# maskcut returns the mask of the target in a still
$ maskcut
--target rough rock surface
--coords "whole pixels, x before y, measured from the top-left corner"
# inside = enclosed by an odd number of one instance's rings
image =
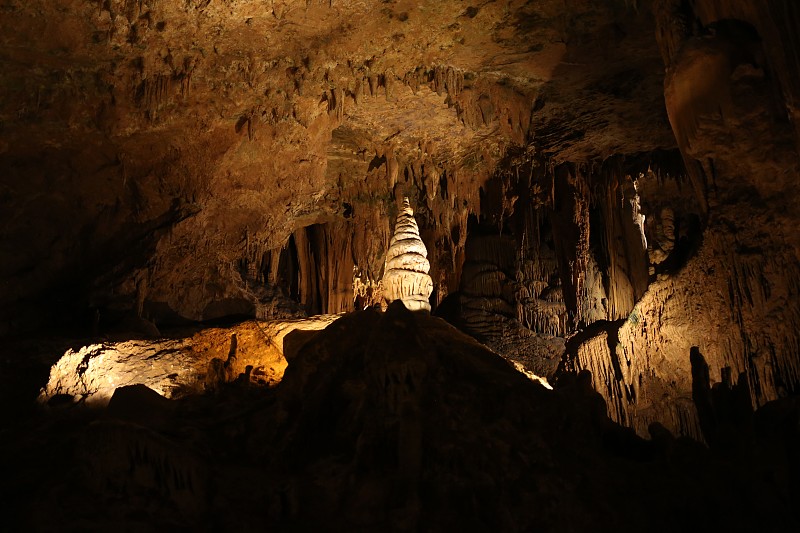
[[[102,322],[113,322],[120,311],[136,310],[160,324],[180,319],[205,320],[236,313],[254,316],[285,296],[297,298],[312,313],[334,313],[353,308],[348,292],[354,265],[366,278],[378,279],[390,233],[385,221],[395,192],[425,199],[426,245],[439,250],[431,272],[442,296],[458,287],[457,272],[442,265],[457,263],[459,242],[450,237],[465,229],[466,214],[479,211],[479,190],[507,148],[537,138],[542,150],[566,161],[673,145],[661,100],[661,71],[651,12],[622,2],[560,1],[468,4],[451,0],[430,2],[204,1],[11,1],[5,2],[0,22],[3,99],[0,108],[0,228],[2,331],[27,330],[53,319],[90,322],[99,309]]]
[[[396,302],[384,315],[372,309],[340,318],[309,342],[289,364],[283,381],[275,390],[229,384],[216,393],[171,402],[134,386],[118,390],[106,411],[86,420],[70,410],[29,417],[24,442],[2,440],[2,462],[12,457],[16,466],[2,495],[18,524],[27,529],[151,529],[174,528],[389,531],[502,529],[512,531],[580,531],[602,529],[618,531],[672,531],[692,528],[794,530],[798,523],[797,507],[780,505],[797,497],[796,474],[797,404],[774,404],[749,421],[752,441],[731,440],[720,430],[719,448],[708,449],[654,426],[655,441],[647,442],[607,419],[603,403],[584,373],[553,392],[528,381],[502,359],[436,317],[410,312]],[[757,448],[773,451],[756,462],[751,454]],[[746,501],[732,514],[730,502]]]
[[[138,340],[92,344],[76,350],[70,349],[52,367],[47,385],[41,390],[39,403],[80,403],[92,407],[105,407],[117,388],[134,385],[143,385],[167,398],[177,398],[208,389],[214,390],[224,383],[241,377],[248,383],[273,386],[281,380],[289,358],[311,337],[308,333],[319,331],[329,325],[338,316],[318,316],[290,321],[246,322],[230,328],[207,328],[189,337],[176,339]]]

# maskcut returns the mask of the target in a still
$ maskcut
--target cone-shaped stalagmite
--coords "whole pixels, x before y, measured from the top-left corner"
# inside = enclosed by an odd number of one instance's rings
[[[403,207],[397,218],[395,229],[386,258],[383,281],[384,297],[387,301],[401,300],[409,310],[430,310],[429,298],[433,288],[432,279],[428,274],[430,267],[427,257],[427,250],[419,235],[419,230],[410,205],[408,198],[404,198]]]

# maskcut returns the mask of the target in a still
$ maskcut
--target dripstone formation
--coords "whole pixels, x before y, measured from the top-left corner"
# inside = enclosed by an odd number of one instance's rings
[[[430,266],[427,256],[427,250],[420,237],[417,223],[408,198],[404,198],[402,210],[398,216],[394,232],[386,258],[383,281],[384,298],[389,303],[400,299],[408,310],[412,311],[423,310],[430,311],[429,298],[433,289],[432,279],[428,274]]]

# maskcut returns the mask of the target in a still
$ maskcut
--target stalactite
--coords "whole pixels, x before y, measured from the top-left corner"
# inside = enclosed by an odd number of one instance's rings
[[[392,234],[385,205],[381,204],[380,206],[356,210],[351,224],[352,244],[352,257],[362,279],[379,280],[381,276],[385,260],[385,252],[388,247]]]
[[[185,59],[183,72],[179,76],[181,84],[180,93],[183,100],[187,99],[190,94],[192,79],[197,63],[196,57],[189,57]]]
[[[392,101],[394,98],[394,89],[396,78],[394,72],[389,68],[384,74],[384,82],[386,98],[387,101]]]
[[[279,272],[280,262],[281,248],[277,248],[270,251],[270,268],[268,276],[268,281],[270,284],[277,285],[279,278]]]
[[[386,155],[386,176],[388,188],[389,192],[393,191],[398,180],[400,164],[399,163],[394,155],[393,151],[389,151]]]
[[[139,108],[143,110],[146,116],[151,120],[156,120],[161,109],[167,104],[172,92],[172,75],[167,75],[159,74],[143,79],[136,89],[135,100]]]
[[[420,204],[425,205],[426,196],[422,194],[425,192],[425,178],[421,159],[414,157],[410,162],[407,168],[407,172],[415,189],[419,192]]]
[[[441,66],[436,66],[433,70],[433,89],[437,94],[442,95],[445,91],[445,73],[446,75],[445,67]]]
[[[462,71],[451,67],[448,67],[445,81],[447,93],[454,98],[459,96],[459,95],[463,89],[464,83],[464,76]]]
[[[364,81],[362,77],[358,77],[355,82],[355,87],[353,93],[354,103],[357,107],[362,101],[364,93]]]
[[[340,87],[336,87],[333,91],[336,108],[336,116],[339,121],[343,120],[344,114],[344,90]]]
[[[424,187],[427,199],[429,203],[434,201],[438,192],[440,180],[440,174],[438,169],[435,164],[427,163],[424,168]]]
[[[150,274],[146,269],[140,275],[136,283],[136,313],[137,317],[142,318],[145,301],[147,296]]]
[[[403,79],[404,83],[411,89],[413,94],[417,94],[421,83],[422,71],[423,71],[422,67],[417,67],[414,71],[406,73]]]
[[[352,223],[343,221],[323,225],[317,235],[318,249],[322,261],[324,257],[325,274],[322,278],[321,291],[323,297],[322,306],[323,311],[330,314],[351,311],[354,303],[352,283],[353,279],[353,271],[355,267],[353,257],[353,238]]]
[[[377,97],[378,91],[378,76],[374,74],[370,74],[367,79],[368,79],[369,92],[372,97]]]
[[[309,238],[307,228],[300,228],[293,234],[297,252],[298,267],[299,271],[298,276],[298,290],[299,301],[307,311],[312,314],[320,309],[318,282],[318,266],[316,255],[312,250],[312,245]]]

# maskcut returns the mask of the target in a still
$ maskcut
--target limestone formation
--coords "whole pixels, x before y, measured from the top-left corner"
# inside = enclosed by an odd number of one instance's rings
[[[204,390],[215,390],[222,384],[234,381],[239,375],[256,385],[272,386],[281,381],[288,361],[311,336],[337,319],[337,315],[319,315],[308,319],[264,322],[248,321],[229,328],[214,328],[202,330],[190,337],[179,339],[134,340],[86,345],[77,350],[70,349],[51,367],[49,381],[39,394],[39,403],[52,404],[60,399],[95,407],[104,407],[118,388],[141,384],[168,398],[174,399]]]
[[[517,369],[530,376],[552,377],[564,352],[563,332],[566,320],[566,312],[559,286],[551,286],[548,282],[555,270],[554,260],[538,250],[519,258],[515,250],[515,243],[511,237],[494,236],[472,237],[467,242],[458,301],[458,316],[453,318],[459,327],[511,362]]]
[[[433,289],[433,283],[429,274],[430,266],[427,256],[427,250],[420,237],[417,223],[408,198],[404,198],[403,207],[397,218],[395,229],[386,258],[383,281],[384,299],[389,303],[396,300],[401,300],[408,309],[414,311],[421,310],[430,311],[431,307],[428,301]]]

